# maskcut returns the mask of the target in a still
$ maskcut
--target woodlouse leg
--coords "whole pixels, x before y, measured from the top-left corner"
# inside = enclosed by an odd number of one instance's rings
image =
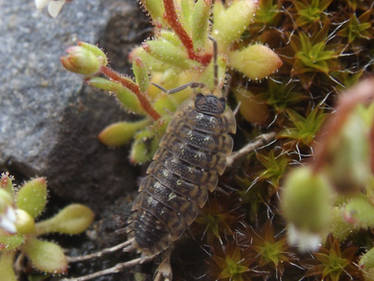
[[[271,132],[269,133],[263,134],[257,137],[254,141],[249,143],[243,147],[239,150],[234,152],[226,158],[226,166],[228,167],[232,165],[235,160],[236,162],[236,160],[244,155],[248,154],[250,152],[269,144],[269,142],[272,143],[271,141],[274,140],[276,134],[275,132]]]
[[[144,263],[150,261],[155,258],[158,254],[154,254],[156,255],[147,256],[138,258],[122,263],[117,264],[114,266],[110,268],[103,270],[95,272],[91,274],[86,275],[74,278],[66,278],[60,280],[62,281],[83,281],[90,280],[94,278],[106,275],[117,273],[122,271],[123,269],[132,267],[136,265]]]
[[[163,257],[162,261],[158,267],[156,271],[156,275],[155,276],[154,281],[171,281],[172,279],[172,269],[170,263],[170,258],[172,251],[172,247],[171,247],[163,254]]]
[[[96,258],[100,257],[105,254],[114,252],[118,250],[123,249],[127,251],[129,251],[133,250],[133,246],[134,238],[128,240],[123,243],[119,244],[109,248],[106,248],[100,251],[86,255],[82,256],[70,257],[66,258],[68,259],[68,262],[78,262],[94,258]]]

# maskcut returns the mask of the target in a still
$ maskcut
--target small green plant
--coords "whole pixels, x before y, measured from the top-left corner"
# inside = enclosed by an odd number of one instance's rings
[[[207,88],[213,90],[213,50],[211,38],[218,44],[218,70],[219,84],[223,86],[225,74],[228,69],[233,69],[252,79],[257,80],[267,76],[279,68],[282,63],[279,57],[268,47],[261,43],[249,44],[241,44],[241,37],[253,20],[258,5],[256,1],[238,0],[228,4],[224,4],[220,1],[200,1],[186,0],[181,1],[167,0],[145,0],[141,2],[149,14],[154,25],[154,39],[145,41],[141,46],[134,49],[129,56],[131,61],[135,79],[123,76],[115,72],[108,66],[105,54],[97,47],[84,43],[78,45],[67,50],[68,55],[60,59],[66,69],[84,75],[88,84],[107,91],[113,92],[126,110],[143,116],[142,120],[135,122],[122,122],[111,125],[100,133],[99,138],[102,142],[110,146],[120,146],[128,143],[134,138],[130,155],[131,162],[140,164],[150,160],[158,146],[158,142],[173,114],[182,102],[191,96],[192,90],[188,88],[169,96],[153,84],[156,84],[166,89],[172,89],[190,83],[202,83]],[[107,78],[99,77],[103,73]],[[212,24],[208,23],[211,18]]]
[[[6,173],[2,173],[0,181],[0,272],[1,280],[14,281],[18,280],[17,276],[22,272],[22,268],[24,257],[28,261],[35,270],[49,274],[62,274],[67,271],[68,261],[62,248],[56,243],[38,238],[44,234],[53,233],[61,233],[71,235],[80,233],[86,230],[93,220],[94,214],[88,207],[78,204],[72,204],[64,208],[53,217],[36,223],[35,219],[44,211],[47,201],[47,183],[45,178],[36,178],[29,181],[22,185],[18,190],[13,183],[13,179]],[[14,260],[17,256],[17,262]]]

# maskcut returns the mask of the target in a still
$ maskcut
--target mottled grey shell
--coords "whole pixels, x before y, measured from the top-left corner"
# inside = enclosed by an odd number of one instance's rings
[[[165,134],[161,140],[159,148],[147,170],[147,175],[142,181],[139,188],[139,194],[133,205],[134,213],[130,227],[131,234],[135,239],[136,246],[143,255],[152,255],[168,248],[174,241],[178,239],[195,219],[208,198],[208,191],[212,192],[216,188],[219,176],[224,172],[226,165],[226,156],[232,152],[233,141],[229,133],[234,134],[236,130],[236,121],[231,109],[227,107],[224,99],[211,95],[198,94],[194,99],[183,104],[175,114],[167,129]]]

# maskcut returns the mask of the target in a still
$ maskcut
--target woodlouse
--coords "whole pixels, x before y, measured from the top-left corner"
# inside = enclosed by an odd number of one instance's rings
[[[227,106],[224,98],[219,98],[211,94],[204,95],[199,92],[194,99],[184,104],[176,113],[160,143],[159,148],[147,170],[147,175],[140,185],[138,199],[134,202],[133,209],[136,213],[133,224],[134,243],[144,253],[150,255],[158,253],[167,248],[180,237],[189,225],[193,222],[208,198],[208,191],[212,191],[217,187],[218,176],[222,174],[226,166],[226,157],[232,152],[233,141],[229,133],[236,133],[236,124],[234,114]]]
[[[139,194],[132,207],[133,214],[130,219],[130,224],[128,228],[129,238],[126,242],[90,255],[69,258],[70,262],[86,260],[119,250],[128,251],[137,250],[141,255],[140,257],[117,265],[113,267],[77,278],[63,279],[63,281],[85,281],[104,275],[118,272],[125,268],[151,260],[164,251],[165,257],[159,267],[155,280],[171,280],[171,269],[169,263],[171,246],[184,232],[195,219],[208,198],[208,193],[214,191],[218,183],[218,176],[222,175],[227,165],[231,165],[235,159],[263,145],[274,137],[274,133],[264,134],[256,141],[247,145],[237,152],[231,154],[233,147],[233,141],[230,135],[236,133],[236,121],[233,111],[226,105],[226,100],[218,86],[217,45],[214,39],[210,38],[213,42],[214,66],[214,80],[215,88],[213,92],[199,91],[193,98],[182,105],[174,115],[148,168],[146,177],[142,181],[139,188]],[[192,82],[168,91],[158,85],[153,84],[168,94],[175,93],[188,87],[195,88],[205,88],[204,83]]]

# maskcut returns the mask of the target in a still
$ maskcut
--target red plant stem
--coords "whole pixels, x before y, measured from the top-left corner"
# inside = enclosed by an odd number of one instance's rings
[[[315,152],[315,156],[311,164],[312,169],[315,174],[324,166],[329,149],[333,139],[339,134],[350,114],[356,106],[361,103],[365,104],[374,99],[374,78],[370,78],[360,82],[360,83],[344,92],[338,101],[335,114],[330,117],[322,129],[317,142],[314,148]],[[370,160],[372,171],[374,168],[374,130],[372,126],[370,133],[369,143],[370,149]]]
[[[200,55],[195,53],[192,40],[181,24],[176,13],[174,4],[174,0],[163,0],[164,3],[165,13],[164,17],[170,26],[175,32],[185,47],[187,51],[189,58],[199,62],[205,66],[209,63],[212,57],[212,54],[208,54]]]
[[[123,77],[118,73],[110,68],[106,66],[102,66],[100,70],[104,75],[111,79],[120,83],[125,87],[132,91],[137,97],[140,103],[143,108],[155,121],[159,119],[161,116],[157,113],[149,102],[145,95],[142,93],[137,85],[131,81]]]

